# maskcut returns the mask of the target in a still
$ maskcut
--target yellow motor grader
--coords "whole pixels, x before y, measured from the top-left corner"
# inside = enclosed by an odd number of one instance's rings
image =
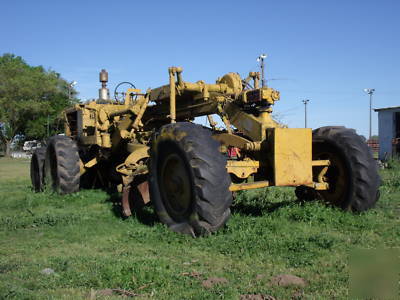
[[[342,127],[322,127],[313,131],[309,128],[284,128],[271,117],[272,107],[280,98],[279,92],[260,83],[260,72],[250,72],[248,77],[243,79],[236,73],[228,73],[211,84],[200,80],[194,83],[183,81],[181,67],[169,67],[169,84],[143,92],[128,82],[122,82],[115,90],[115,99],[110,98],[107,86],[108,74],[104,69],[100,73],[101,86],[98,99],[84,104],[78,104],[64,112],[65,120],[65,134],[51,137],[44,148],[39,149],[33,154],[31,164],[31,177],[34,190],[42,191],[46,186],[61,194],[77,192],[80,188],[117,187],[122,193],[122,212],[129,217],[133,206],[152,202],[160,220],[174,231],[198,236],[214,232],[223,226],[229,218],[233,192],[250,189],[283,186],[296,187],[296,196],[303,200],[318,198],[343,209],[358,212],[371,208],[378,199],[380,179],[375,161],[364,139],[353,130]],[[194,119],[201,116],[208,118],[209,127],[194,124]],[[130,85],[124,93],[116,90],[124,84]],[[220,118],[219,124],[214,120],[216,116]]]

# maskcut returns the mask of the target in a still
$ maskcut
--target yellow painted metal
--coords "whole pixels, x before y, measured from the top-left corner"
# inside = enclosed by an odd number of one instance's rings
[[[80,158],[79,162],[80,168],[80,175],[84,174],[86,171],[85,166],[84,168],[84,164]]]
[[[244,149],[249,142],[250,144],[249,140],[237,135],[228,133],[217,133],[219,134],[214,134],[213,137],[214,139],[221,143],[221,145],[228,146],[232,146]]]
[[[87,170],[87,169],[92,167],[98,163],[97,158],[98,157],[95,157],[89,161],[85,163],[80,159],[79,161],[80,171],[80,175],[83,175]]]
[[[269,153],[270,159],[273,165],[274,173],[274,184],[277,186],[290,186],[307,185],[313,183],[312,164],[312,131],[308,128],[272,128],[267,130],[268,134]]]
[[[75,138],[83,145],[96,145],[105,150],[106,155],[95,158],[80,167],[83,172],[99,159],[107,159],[108,155],[121,155],[117,158],[121,163],[116,170],[121,174],[124,185],[128,185],[136,174],[144,174],[148,171],[144,162],[148,155],[148,148],[152,132],[168,122],[192,121],[196,116],[208,115],[215,139],[221,143],[221,148],[236,147],[240,149],[240,159],[247,158],[243,160],[229,160],[226,167],[228,172],[240,178],[246,178],[253,174],[257,174],[258,182],[232,185],[231,191],[264,187],[272,185],[285,186],[305,185],[321,190],[328,187],[324,177],[330,162],[326,160],[312,161],[312,144],[311,129],[292,129],[284,128],[272,118],[272,106],[280,97],[279,92],[267,87],[259,87],[260,74],[252,71],[244,82],[254,81],[254,89],[244,88],[245,84],[237,73],[229,73],[217,79],[216,84],[208,84],[201,80],[193,83],[182,81],[182,68],[171,66],[168,70],[169,76],[169,83],[158,88],[146,90],[146,94],[141,94],[139,89],[127,89],[124,103],[110,101],[100,102],[93,101],[86,104],[80,104],[66,111],[66,134]],[[220,116],[226,127],[225,131],[218,130],[210,115],[215,114]],[[313,167],[315,172],[314,179],[318,182],[313,182]],[[137,98],[133,102],[132,92]],[[69,119],[68,113],[75,116]],[[124,151],[119,151],[122,144]]]
[[[248,76],[249,80],[251,77],[253,80],[255,90],[256,89],[260,88],[259,87],[260,73],[258,72],[249,72],[249,78]]]
[[[85,163],[80,159],[79,161],[80,169],[80,175],[83,175],[87,170],[88,169],[92,167],[98,163],[97,157],[95,157],[89,161]]]
[[[213,130],[217,129],[216,128],[217,122],[214,121],[212,115],[207,115],[207,118],[210,125]]]
[[[143,145],[142,145],[138,147],[126,158],[125,163],[127,165],[133,165],[137,163],[139,161],[144,158],[148,158],[149,156],[149,152],[148,154],[149,148],[150,147]],[[139,143],[138,145],[140,145]]]
[[[312,163],[313,168],[315,166],[328,166],[330,165],[330,161],[328,160],[313,160]]]
[[[125,183],[129,182],[130,183],[133,179],[133,175],[146,174],[147,172],[147,166],[139,161],[149,157],[149,147],[145,145],[141,144],[131,144],[130,149],[134,151],[126,158],[124,162],[116,167],[116,171],[124,176]]]
[[[170,96],[169,94],[170,100],[170,115],[171,123],[175,123],[176,121],[176,94],[175,79],[176,69],[175,67],[171,67],[170,69],[169,67],[169,74],[170,92]]]
[[[240,107],[235,104],[231,103],[227,103],[224,108],[224,110],[232,124],[246,135],[253,139],[253,141],[260,141],[265,140],[266,136],[266,129],[269,128],[277,127],[280,125],[274,121],[269,113],[260,117],[256,117],[243,111]]]
[[[232,90],[235,95],[239,95],[242,90],[242,80],[239,74],[231,72],[225,75],[220,79],[217,80],[217,84],[225,84],[232,89]]]
[[[259,167],[260,163],[259,161],[249,160],[236,161],[234,160],[228,160],[226,166],[228,173],[231,173],[235,175],[239,178],[246,178],[253,174],[257,172]]]
[[[262,142],[249,142],[245,144],[244,149],[248,151],[259,151],[261,150]]]
[[[198,95],[194,94],[194,98],[200,97],[207,101],[211,97],[211,93],[217,93],[220,95],[213,95],[213,100],[219,101],[216,98],[222,95],[239,95],[242,91],[242,82],[240,76],[236,73],[229,73],[218,79],[215,84],[207,84],[203,81],[198,81],[194,83],[188,82],[184,82],[181,77],[182,68],[178,67],[170,67],[169,72],[170,80],[169,85],[165,85],[151,90],[150,95],[150,101],[162,101],[167,100],[171,101],[171,92],[174,93],[170,88],[175,85],[175,92],[180,95],[186,92],[193,92],[198,93]],[[175,83],[175,75],[177,75],[177,86]]]
[[[77,104],[72,108],[65,111],[66,127],[66,135],[70,136],[75,135],[83,145],[92,145],[94,144],[104,148],[111,148],[115,142],[111,140],[111,138],[108,131],[112,125],[117,125],[118,130],[121,131],[126,130],[132,127],[132,121],[128,118],[126,118],[120,123],[120,116],[128,114],[140,115],[140,118],[136,118],[135,125],[137,130],[141,124],[140,120],[144,112],[143,103],[147,107],[148,99],[141,95],[136,102],[132,103],[127,97],[124,104],[106,103],[97,103],[96,101],[92,101],[86,104]],[[74,125],[76,128],[76,132],[71,132],[71,124],[69,124],[69,114],[76,114],[75,120],[78,123]],[[129,89],[127,90],[136,93],[141,91],[137,89]],[[127,134],[125,138],[129,137]]]
[[[316,190],[328,190],[329,188],[329,183],[325,182],[314,182],[310,184],[307,184],[303,185],[311,188],[312,188]]]
[[[321,182],[323,183],[315,183],[314,185],[314,189],[317,190],[328,190],[329,188],[329,183],[325,182]]]
[[[86,163],[84,165],[85,168],[90,168],[97,164],[98,163],[97,158],[98,157],[96,157],[92,159]]]
[[[139,143],[128,143],[127,146],[127,151],[131,153],[139,151],[139,150],[142,151],[142,149],[148,149],[149,147],[143,144]]]
[[[324,166],[320,171],[318,175],[318,183],[325,183],[326,180],[325,175],[326,174],[328,170],[328,166]]]
[[[133,129],[138,130],[140,126],[141,124],[142,126],[141,120],[146,109],[149,101],[149,93],[146,93],[146,96],[141,99],[138,102],[138,106],[139,104],[140,108],[135,119],[135,120],[132,125]],[[150,90],[146,91],[149,92],[149,91]],[[143,101],[140,101],[141,100]]]
[[[219,114],[223,122],[228,133],[228,134],[232,134],[233,132],[230,121],[222,106],[222,103],[218,103],[217,108]]]
[[[95,135],[87,136],[81,136],[80,138],[80,142],[85,145],[95,145],[102,146],[101,135],[96,133]]]
[[[251,189],[264,188],[269,186],[269,182],[267,181],[258,181],[256,182],[251,183],[235,184],[231,184],[229,188],[230,192],[234,192],[242,190],[247,190]]]
[[[330,165],[330,161],[328,160],[313,160],[312,162],[312,166],[315,167],[319,167],[313,169],[313,174],[314,178],[317,178],[317,182],[315,182],[311,185],[307,185],[313,188],[316,190],[328,190],[329,188],[329,184],[326,180],[325,175],[327,172]]]
[[[101,137],[102,145],[100,145],[104,148],[111,148],[112,144],[111,146],[111,141],[110,134],[108,133],[101,133]]]
[[[265,87],[261,88],[257,88],[253,90],[249,90],[244,92],[241,96],[242,101],[246,103],[251,101],[253,99],[257,98],[257,100],[263,100],[267,103],[272,105],[273,104],[280,99],[280,93],[277,91],[271,88]]]
[[[132,94],[138,94],[142,91],[139,89],[129,88],[126,90],[125,97],[125,105],[131,105],[133,101],[132,100]]]

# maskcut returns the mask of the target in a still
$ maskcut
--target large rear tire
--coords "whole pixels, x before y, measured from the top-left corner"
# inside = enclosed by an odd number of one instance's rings
[[[342,127],[322,127],[313,131],[313,160],[329,159],[331,163],[325,176],[329,186],[329,190],[316,192],[309,188],[299,186],[296,190],[296,194],[300,199],[309,200],[312,198],[321,198],[325,201],[346,210],[357,212],[361,212],[369,209],[373,207],[379,198],[380,177],[378,173],[378,169],[377,164],[373,157],[370,149],[363,138],[356,133],[355,130]]]
[[[194,236],[199,236],[214,232],[225,225],[230,215],[230,208],[232,201],[232,194],[229,190],[231,181],[226,169],[226,159],[219,151],[219,143],[212,138],[210,131],[192,123],[183,122],[163,126],[153,139],[152,143],[149,167],[149,180],[150,196],[160,220],[176,232],[190,234]]]
[[[80,170],[78,149],[76,143],[68,137],[64,136],[52,136],[49,140],[46,152],[44,168],[45,177],[44,181],[47,187],[51,188],[54,191],[61,194],[67,194],[76,192],[79,190],[80,180]]]
[[[30,173],[31,181],[33,189],[35,192],[39,192],[43,190],[43,179],[44,165],[46,149],[47,148],[44,147],[36,149],[32,155],[30,167]]]

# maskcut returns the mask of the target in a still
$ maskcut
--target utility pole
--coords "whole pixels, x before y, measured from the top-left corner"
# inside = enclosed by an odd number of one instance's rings
[[[261,72],[261,86],[264,87],[266,86],[265,81],[265,77],[264,70],[265,68],[264,63],[264,59],[268,57],[267,56],[266,54],[261,54],[257,59],[258,62],[260,62]]]
[[[364,89],[364,93],[365,91],[368,95],[369,93],[369,140],[371,140],[372,134],[372,98],[373,94],[375,91],[375,89],[371,88],[367,88],[369,89]]]
[[[305,123],[304,127],[307,128],[307,105],[310,100],[308,99],[304,99],[306,100],[302,100],[302,101],[304,105],[304,111]]]

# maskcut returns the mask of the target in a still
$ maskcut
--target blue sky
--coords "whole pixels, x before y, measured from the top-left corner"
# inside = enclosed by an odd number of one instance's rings
[[[275,105],[274,110],[286,124],[292,127],[302,127],[304,123],[304,107],[300,100],[310,98],[308,125],[314,128],[326,125],[343,125],[356,129],[361,134],[368,135],[368,96],[363,92],[363,88],[376,88],[373,107],[400,106],[400,0],[300,1],[271,0],[257,1],[75,1],[39,1],[3,0],[0,7],[0,54],[11,52],[24,58],[31,65],[41,65],[61,73],[65,79],[78,81],[76,88],[83,100],[98,96],[98,72],[105,67],[110,74],[110,88],[120,81],[130,81],[143,90],[167,83],[168,79],[167,67],[174,65],[184,67],[184,80],[213,82],[225,73],[234,71],[246,76],[250,70],[258,70],[257,56],[265,51],[269,56],[266,61],[266,72],[269,85],[281,91],[281,101]],[[373,133],[377,133],[377,114],[373,114]]]

